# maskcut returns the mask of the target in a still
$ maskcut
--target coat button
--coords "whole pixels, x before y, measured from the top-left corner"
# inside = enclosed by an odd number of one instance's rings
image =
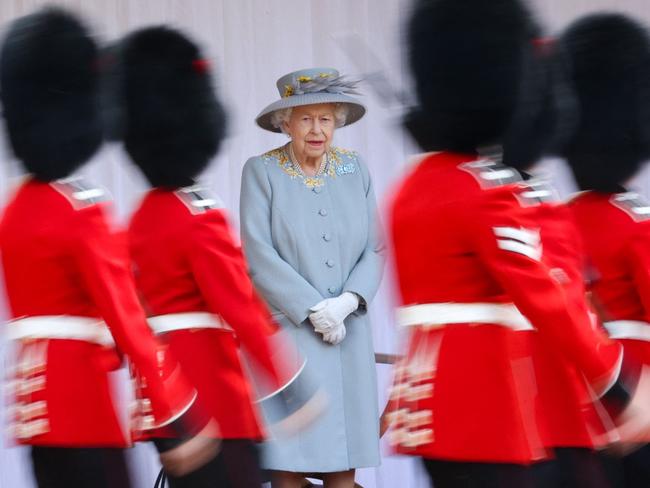
[[[334,260],[330,259],[329,258],[326,262],[326,265],[331,268],[334,267]]]
[[[328,213],[326,209],[320,209],[319,211],[319,215],[323,216],[327,216]]]
[[[327,242],[331,241],[331,234],[327,233],[323,233],[322,236],[323,240]]]
[[[320,187],[314,187],[312,190],[314,193],[319,194],[322,192],[322,188]]]
[[[335,288],[337,287],[332,286],[328,288],[328,292],[333,295],[335,294],[337,289]]]

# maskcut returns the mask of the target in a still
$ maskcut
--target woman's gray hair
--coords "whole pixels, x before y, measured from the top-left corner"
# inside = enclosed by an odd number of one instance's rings
[[[284,122],[289,122],[292,113],[293,107],[278,110],[273,113],[270,120],[273,127],[280,129],[284,133],[286,133],[284,126]],[[334,110],[335,126],[338,128],[345,125],[349,111],[349,106],[345,103],[334,103]]]

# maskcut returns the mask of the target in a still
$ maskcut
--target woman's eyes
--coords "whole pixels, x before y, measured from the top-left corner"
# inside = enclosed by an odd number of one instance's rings
[[[328,123],[332,121],[332,117],[326,117],[328,116],[324,117],[320,117],[319,120],[322,122],[326,122]],[[302,117],[301,120],[303,122],[310,122],[313,120],[312,117],[309,117],[305,116],[307,117]]]

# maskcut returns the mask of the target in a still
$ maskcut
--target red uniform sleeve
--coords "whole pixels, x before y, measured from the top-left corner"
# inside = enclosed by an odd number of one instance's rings
[[[188,239],[188,253],[193,273],[203,296],[212,312],[221,316],[234,330],[241,344],[274,384],[279,384],[281,376],[272,359],[270,337],[274,331],[272,322],[266,307],[258,297],[248,274],[246,264],[240,248],[233,240],[230,227],[223,212],[219,210],[211,210],[203,214],[194,216],[191,235]]]
[[[139,377],[143,382],[147,397],[151,402],[151,412],[155,420],[153,427],[166,424],[177,419],[191,407],[195,397],[195,391],[186,383],[173,359],[159,345],[148,326],[145,315],[139,304],[131,271],[126,248],[119,236],[109,230],[101,205],[92,205],[75,212],[70,228],[75,234],[73,241],[75,263],[82,277],[84,285],[106,323],[110,329],[118,348],[128,356]]]
[[[629,261],[629,265],[645,314],[645,319],[650,319],[650,222],[644,222],[639,224],[639,231],[632,236],[629,244],[627,256]]]
[[[597,394],[603,394],[618,379],[622,358],[622,347],[611,340],[601,331],[593,328],[587,310],[571,306],[562,286],[553,278],[543,259],[544,247],[535,218],[535,207],[523,207],[518,201],[510,186],[482,192],[481,196],[463,206],[457,223],[462,226],[474,248],[490,271],[519,309],[531,322],[547,342],[557,345],[558,349],[581,370]]]

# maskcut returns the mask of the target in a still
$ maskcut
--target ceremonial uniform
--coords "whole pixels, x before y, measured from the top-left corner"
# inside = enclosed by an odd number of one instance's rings
[[[594,329],[584,308],[575,305],[576,297],[565,287],[564,276],[572,272],[569,265],[560,273],[561,262],[546,261],[546,240],[564,233],[564,222],[550,205],[547,219],[539,210],[545,206],[529,185],[521,183],[515,170],[469,155],[444,152],[426,156],[400,186],[391,207],[391,229],[397,278],[403,306],[398,311],[398,323],[411,329],[407,359],[396,374],[393,440],[399,452],[440,460],[488,463],[528,463],[545,457],[548,440],[535,415],[535,349],[545,340],[571,359],[599,395],[605,392],[617,379],[622,358],[619,346]],[[559,260],[560,251],[552,253],[552,260]],[[548,245],[562,247],[562,241]]]
[[[258,380],[263,380],[267,387],[266,403],[279,400],[281,391],[298,397],[291,384],[292,376],[302,365],[301,359],[286,348],[272,348],[271,337],[275,331],[270,315],[254,291],[240,248],[235,243],[225,212],[219,200],[197,187],[188,187],[175,190],[157,188],[149,191],[134,214],[129,229],[129,243],[138,287],[150,317],[149,324],[180,362],[186,375],[199,392],[200,407],[217,421],[220,427],[218,435],[223,438],[221,453],[214,462],[181,479],[170,478],[170,486],[259,486],[261,482],[257,451],[254,444],[265,436],[247,373],[256,372]],[[249,360],[248,371],[242,360],[242,351]]]
[[[623,345],[626,358],[637,364],[647,364],[650,360],[650,269],[650,205],[638,193],[623,190],[619,193],[588,191],[578,194],[569,204],[584,242],[586,261],[585,266],[589,292],[611,338],[616,339]],[[650,457],[650,448],[647,444],[621,460],[621,472],[615,476],[625,479],[622,485],[629,488],[647,486],[650,475],[648,464]]]
[[[544,335],[536,334],[533,352],[537,387],[539,394],[537,412],[540,427],[546,446],[550,448],[567,447],[589,448],[602,447],[611,441],[605,427],[611,425],[611,419],[589,391],[587,384],[571,358],[566,356],[552,341],[548,341]],[[542,260],[548,268],[549,276],[561,285],[567,297],[567,302],[581,317],[592,317],[591,326],[593,330],[602,328],[588,303],[583,278],[583,262],[584,258],[581,239],[570,210],[566,204],[558,200],[554,189],[549,184],[532,179],[525,183],[526,189],[519,197],[523,204],[536,207],[536,221],[540,229],[541,240],[544,244]]]
[[[650,359],[650,261],[650,205],[635,192],[603,193],[589,191],[578,194],[569,204],[582,237],[586,253],[586,270],[589,287],[611,337],[620,340],[625,349],[625,353],[635,357],[640,363],[647,363]]]
[[[47,183],[28,178],[18,189],[5,210],[0,226],[0,249],[7,293],[13,321],[7,325],[7,336],[18,341],[17,363],[10,373],[14,394],[13,429],[18,442],[38,446],[85,447],[123,447],[130,444],[129,432],[120,423],[112,395],[109,372],[121,366],[121,353],[126,354],[141,380],[143,418],[134,419],[140,428],[151,428],[163,425],[177,427],[195,401],[196,391],[185,382],[165,348],[159,347],[148,327],[137,298],[124,243],[109,229],[105,215],[107,205],[104,190],[84,184],[81,180],[69,179]]]
[[[275,328],[265,307],[254,292],[240,248],[236,245],[224,210],[218,200],[196,186],[176,190],[156,189],[149,191],[132,218],[129,229],[129,244],[136,272],[136,282],[150,317],[149,322],[182,365],[184,372],[200,392],[200,401],[220,425],[219,435],[225,439],[242,439],[261,440],[264,435],[254,403],[254,394],[241,361],[240,347],[265,375],[275,391],[290,380],[279,368],[281,363],[292,362],[293,372],[297,371],[301,364],[298,356],[273,360],[279,351],[272,349],[270,340]]]
[[[613,423],[607,411],[590,390],[584,378],[570,357],[562,353],[553,341],[549,341],[542,335],[536,334],[533,343],[533,360],[535,367],[535,387],[538,393],[535,410],[542,439],[553,461],[538,464],[535,468],[536,482],[541,486],[571,486],[577,488],[598,488],[608,486],[604,470],[596,450],[616,440],[608,431]],[[526,180],[527,191],[520,195],[537,209],[537,221],[544,246],[542,259],[548,268],[549,275],[561,285],[567,296],[569,306],[579,314],[592,317],[592,327],[602,328],[588,304],[583,278],[583,253],[580,237],[571,212],[567,205],[557,199],[555,190],[547,183],[534,179]]]

